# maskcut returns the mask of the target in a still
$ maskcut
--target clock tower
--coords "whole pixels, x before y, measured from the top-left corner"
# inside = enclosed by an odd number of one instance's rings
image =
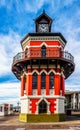
[[[21,105],[21,112],[19,117],[20,121],[27,122],[48,122],[61,121],[65,119],[65,111],[64,107],[65,93],[65,80],[73,73],[75,66],[74,61],[74,57],[69,53],[65,51],[64,50],[65,47],[67,42],[61,33],[57,32],[51,32],[52,20],[44,11],[43,12],[39,17],[35,19],[35,33],[29,33],[21,40],[22,52],[19,52],[13,59],[12,70],[16,77],[20,80],[21,84],[21,93],[20,97]]]
[[[44,10],[43,13],[36,19],[35,20],[36,28],[36,32],[41,33],[47,33],[51,32],[51,28],[52,20],[45,12]]]

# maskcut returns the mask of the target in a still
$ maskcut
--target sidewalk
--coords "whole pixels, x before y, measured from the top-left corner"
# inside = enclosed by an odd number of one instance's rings
[[[46,123],[23,123],[19,121],[19,117],[17,116],[7,116],[5,117],[0,117],[0,130],[43,130],[41,129],[46,130],[80,130],[80,118],[79,118],[75,116],[67,116],[67,120],[62,122],[58,122]]]

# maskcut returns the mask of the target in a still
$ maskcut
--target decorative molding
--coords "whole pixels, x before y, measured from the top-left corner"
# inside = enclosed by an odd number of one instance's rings
[[[56,99],[65,99],[65,97],[60,95],[33,95],[29,96],[30,95],[27,96],[23,97],[25,96],[21,97],[20,96],[20,100],[24,100],[28,98],[28,99],[32,98],[30,99],[37,99],[35,98],[39,99],[43,97],[44,98],[51,99],[49,98]]]
[[[56,75],[60,75],[62,74],[58,72],[57,74],[56,72]]]
[[[38,74],[39,76],[39,74],[38,70],[33,70],[32,72],[32,76],[35,72]]]
[[[64,72],[62,70],[60,75],[64,78],[65,78]]]
[[[28,45],[24,47],[24,52],[28,47],[28,49],[31,48],[38,48],[42,47],[42,44],[41,45],[29,46]],[[59,48],[63,49],[61,45],[60,46],[56,45],[55,47],[55,45],[51,45],[43,44],[44,45],[49,48]]]
[[[40,45],[41,48],[44,44],[47,48],[48,46],[46,42],[45,42],[41,42],[43,43]]]
[[[36,105],[40,105],[39,104],[43,99],[49,106],[50,103],[43,97],[36,103]]]
[[[64,45],[65,47],[65,42],[59,37],[61,36],[43,36],[45,37],[41,36],[37,37],[38,36],[33,37],[29,36],[22,42],[22,46],[28,42],[33,41],[57,41],[61,43],[63,47]]]
[[[36,112],[34,113],[39,114],[39,108],[38,110],[39,106],[39,103],[43,100],[46,102],[47,106],[47,114],[50,114],[50,109],[49,111],[50,105],[50,104],[43,96],[36,104]]]
[[[62,73],[61,72],[61,76],[65,79],[65,75]]]
[[[60,65],[58,63],[57,68],[61,69],[60,68]]]
[[[48,75],[52,72],[57,75],[61,75],[62,74],[63,78],[64,76],[64,74],[57,72],[59,73],[56,73],[56,71],[52,69],[48,72],[44,69],[39,72],[37,71],[39,70],[34,69],[36,70],[31,71],[33,72],[26,73],[26,76],[31,75],[32,75],[36,72],[39,76],[40,75],[44,72],[47,76]],[[21,76],[21,77],[22,78],[24,75]]]
[[[48,73],[49,75],[52,71],[55,75],[56,74],[55,70],[51,69]]]
[[[43,72],[47,75],[48,74],[46,70],[42,69],[44,70],[41,70],[40,74],[44,73]]]
[[[40,65],[41,70],[43,68],[45,68],[46,70],[47,66],[47,65]]]
[[[54,113],[56,113],[57,109],[57,101],[55,99],[54,104],[55,104],[54,106],[55,110],[54,108]]]
[[[56,67],[56,65],[49,65],[50,70],[51,69],[55,69]],[[41,69],[46,68],[48,67],[45,65],[40,65],[40,67]],[[33,65],[32,68],[35,69],[39,68],[39,66],[37,65]],[[29,64],[27,68],[30,69],[31,69],[31,66]]]
[[[51,69],[55,69],[56,67],[56,65],[49,65],[50,70]]]
[[[36,45],[34,46],[25,46],[24,48],[24,52],[28,47],[28,49],[31,48],[39,48],[43,46],[41,45],[37,45],[39,46]],[[53,45],[46,45],[46,47],[51,48],[61,48],[63,50],[62,46],[60,45],[61,46],[55,45],[57,46]],[[44,45],[44,44],[43,43],[43,45]]]

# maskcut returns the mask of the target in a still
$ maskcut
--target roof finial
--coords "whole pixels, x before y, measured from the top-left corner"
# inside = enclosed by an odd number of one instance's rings
[[[45,9],[43,9],[43,13],[45,14]]]

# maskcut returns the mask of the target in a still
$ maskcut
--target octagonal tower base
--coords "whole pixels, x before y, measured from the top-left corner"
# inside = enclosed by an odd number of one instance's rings
[[[65,114],[49,114],[51,115],[45,114],[41,114],[37,115],[33,114],[20,114],[19,119],[20,121],[25,122],[34,122],[32,123],[39,122],[55,122],[64,121],[66,118]]]
[[[51,99],[50,96],[46,96],[48,97],[46,98],[45,99],[43,95],[41,98],[37,99],[35,97],[35,99],[31,99],[31,97],[29,98],[28,96],[28,98],[24,96],[24,98],[21,98],[21,113],[19,117],[19,120],[23,122],[56,122],[65,120],[65,116],[64,103],[64,99],[66,99],[62,96],[57,96],[59,95],[55,96],[54,94],[54,98]],[[45,103],[46,105],[46,109],[43,113],[39,113],[42,111],[40,111],[41,103],[43,104],[43,107]],[[29,105],[32,104],[33,104],[33,106]],[[30,109],[33,108],[34,105],[34,109]],[[33,113],[31,112],[36,111]],[[51,102],[51,103],[49,102],[50,100]],[[36,101],[38,102],[33,102]],[[32,100],[32,102],[30,101]]]

